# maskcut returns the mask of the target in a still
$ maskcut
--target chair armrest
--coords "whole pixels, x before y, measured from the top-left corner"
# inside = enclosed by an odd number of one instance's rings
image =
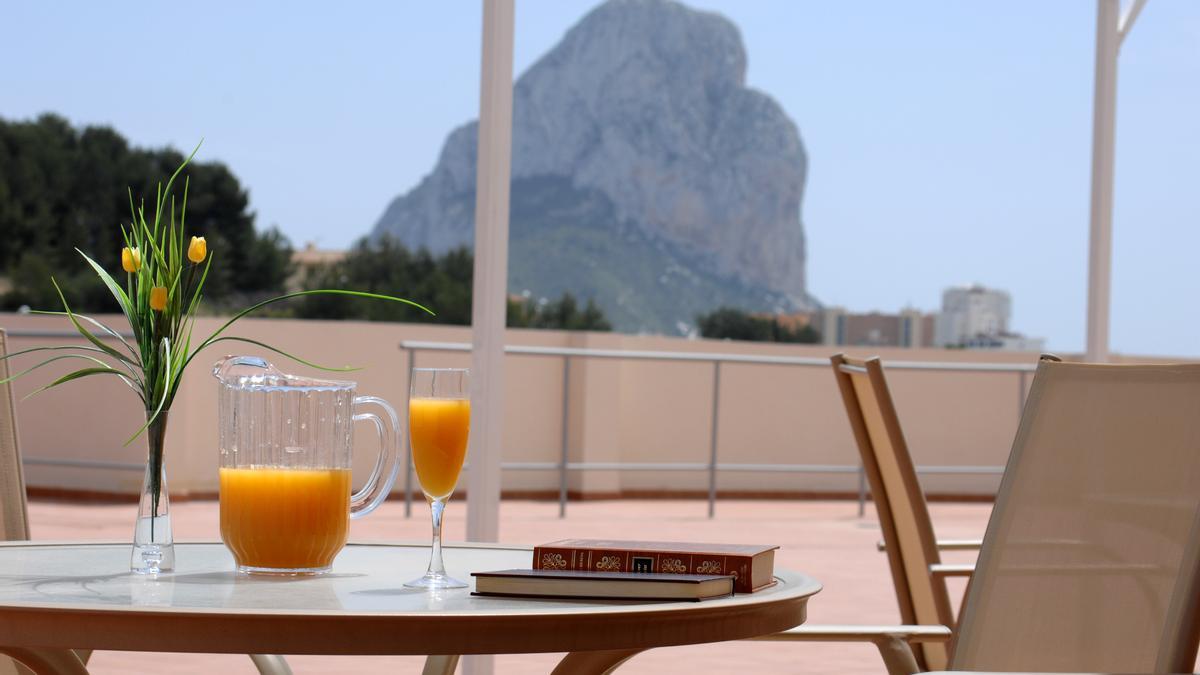
[[[970,577],[973,573],[975,568],[974,564],[950,564],[940,563],[931,565],[929,567],[930,574],[936,579],[944,579],[950,577]]]
[[[765,641],[841,642],[874,642],[882,640],[901,639],[909,643],[932,642],[948,642],[953,634],[949,627],[938,625],[905,625],[891,626],[869,625],[802,625],[782,632],[750,638],[750,640]]]
[[[888,675],[909,675],[920,672],[911,644],[916,642],[949,641],[953,632],[946,626],[931,625],[883,626],[808,626],[802,625],[783,632],[750,639],[768,641],[816,642],[865,642],[873,644],[877,648],[884,663]]]
[[[936,547],[942,551],[963,551],[980,550],[982,545],[982,539],[954,539],[952,540],[940,540],[936,541]],[[886,543],[881,540],[877,542],[877,550],[881,552],[886,551]]]
[[[982,546],[982,539],[956,539],[954,540],[939,540],[935,543],[938,549],[944,551],[953,551],[980,550]]]

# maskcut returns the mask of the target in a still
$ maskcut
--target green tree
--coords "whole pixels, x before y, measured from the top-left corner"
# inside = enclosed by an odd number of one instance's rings
[[[424,249],[414,253],[393,239],[385,238],[376,243],[362,238],[341,262],[309,270],[304,283],[305,288],[337,287],[413,298],[438,313],[433,317],[411,307],[336,297],[308,296],[297,302],[295,316],[318,319],[358,319],[378,321],[417,322],[469,324],[471,313],[470,300],[473,265],[471,253],[465,248],[453,250],[437,259]]]
[[[355,244],[344,259],[336,263],[309,269],[303,284],[304,288],[337,287],[412,298],[435,311],[438,316],[431,316],[404,305],[373,302],[341,297],[307,296],[298,301],[294,310],[294,316],[312,319],[356,319],[380,321],[423,322],[462,325],[470,325],[473,270],[473,254],[463,246],[436,257],[426,250],[412,251],[393,239],[385,237],[374,242],[364,238]],[[576,299],[567,292],[559,300],[542,303],[508,300],[507,323],[510,327],[605,331],[612,330],[601,309],[590,299],[581,311]]]
[[[112,128],[91,126],[76,129],[62,117],[48,113],[30,122],[0,120],[0,233],[0,275],[9,276],[14,288],[0,299],[0,305],[10,308],[24,304],[39,308],[53,308],[59,304],[46,270],[51,270],[74,308],[83,311],[116,310],[115,304],[93,272],[83,262],[75,249],[84,251],[110,270],[120,270],[121,224],[130,222],[130,194],[154,196],[157,183],[164,181],[184,159],[177,150],[134,148]],[[206,298],[221,306],[280,292],[289,273],[292,248],[279,231],[256,232],[253,213],[248,208],[248,194],[228,168],[219,162],[193,162],[185,173],[189,184],[187,233],[206,237],[210,250],[220,257],[206,285]]]
[[[573,295],[565,291],[559,300],[554,301],[538,302],[531,299],[523,302],[510,299],[508,304],[507,323],[509,327],[594,331],[605,332],[613,330],[611,324],[593,300],[589,299],[583,310],[579,310],[577,301]]]
[[[702,336],[707,338],[770,342],[801,343],[820,343],[820,334],[811,326],[806,325],[795,329],[781,323],[777,317],[765,317],[752,315],[736,308],[722,307],[696,318]]]

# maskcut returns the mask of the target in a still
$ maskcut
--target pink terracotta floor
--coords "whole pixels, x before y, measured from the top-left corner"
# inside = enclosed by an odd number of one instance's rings
[[[880,531],[870,504],[865,518],[858,518],[854,502],[719,500],[716,519],[707,519],[705,503],[692,500],[620,500],[571,503],[565,520],[557,518],[557,503],[507,500],[501,505],[501,540],[511,543],[532,544],[568,537],[660,539],[780,544],[776,565],[805,572],[822,582],[825,588],[809,604],[809,624],[894,624],[898,618],[885,557],[874,548]],[[718,644],[656,649],[638,655],[618,671],[623,674],[704,673],[883,673],[878,657],[870,646],[732,642]],[[131,505],[95,505],[34,501],[29,506],[32,534],[39,540],[68,539],[122,540],[128,537],[134,513]],[[149,672],[168,674],[217,673],[235,675],[256,673],[249,660],[243,656],[170,654],[152,656],[125,652],[99,652],[91,659],[90,670],[98,675]],[[428,521],[423,506],[406,520],[401,502],[388,502],[370,517],[353,522],[351,536],[355,540],[424,540],[428,535]],[[295,657],[288,658],[296,674],[375,673],[420,673],[422,660],[414,657]],[[982,536],[991,507],[987,504],[935,504],[930,506],[939,538],[976,538]],[[217,540],[217,504],[213,502],[185,502],[172,505],[177,540]],[[560,655],[535,654],[496,657],[495,673],[519,675],[550,672]],[[447,514],[446,540],[458,541],[464,538],[464,508],[453,503]],[[947,562],[969,562],[971,554],[952,554]]]

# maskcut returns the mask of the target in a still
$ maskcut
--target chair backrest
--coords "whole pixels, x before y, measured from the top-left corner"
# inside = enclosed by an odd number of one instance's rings
[[[1017,433],[962,612],[952,658],[953,669],[980,670],[1135,672],[1192,672],[1200,633],[1200,386],[1200,365],[1129,366],[1061,363],[1044,357],[1038,368]]]
[[[0,540],[23,540],[28,538],[29,531],[26,508],[26,498],[21,459],[19,451],[15,412],[11,383],[3,381],[0,385]],[[0,360],[0,382],[9,378],[10,369],[8,359]],[[0,328],[0,357],[8,354],[5,331]]]
[[[955,625],[946,585],[930,575],[930,565],[941,562],[926,503],[899,422],[879,358],[856,360],[839,354],[832,357],[833,368],[861,456],[862,463],[878,515],[903,623]],[[947,666],[948,649],[943,643],[925,643],[918,655],[927,669],[939,670]]]

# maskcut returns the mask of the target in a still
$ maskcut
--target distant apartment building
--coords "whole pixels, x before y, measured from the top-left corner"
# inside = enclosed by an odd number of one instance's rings
[[[810,315],[810,323],[820,331],[823,344],[832,346],[923,347],[933,347],[935,315],[923,313],[915,309],[905,309],[895,315],[877,312],[861,313],[852,313],[841,307],[827,307]]]
[[[309,272],[319,268],[340,262],[346,258],[348,252],[344,250],[335,250],[317,249],[315,242],[307,242],[303,248],[295,250],[292,255],[293,270],[285,284],[287,292],[294,292],[302,289],[306,277]]]
[[[943,293],[941,312],[937,316],[935,346],[974,349],[992,349],[1022,351],[1042,351],[1045,339],[1028,337],[1010,331],[1009,326],[1012,305],[1010,293],[976,284],[947,288]]]
[[[1008,329],[1008,323],[1011,313],[1011,298],[1008,292],[986,288],[980,285],[949,287],[943,292],[941,312],[938,316],[935,343],[939,346],[961,346],[974,336],[1004,334]]]

